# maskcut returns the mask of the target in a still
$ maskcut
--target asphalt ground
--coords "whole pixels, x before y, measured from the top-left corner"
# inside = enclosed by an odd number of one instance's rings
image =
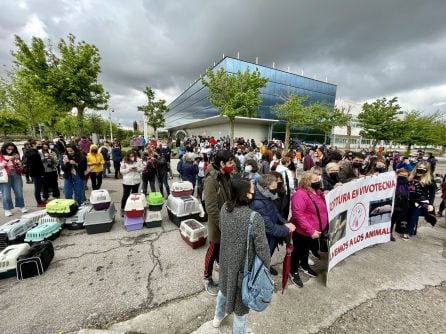
[[[42,276],[19,281],[14,278],[0,280],[0,333],[76,333],[82,328],[93,329],[80,332],[97,332],[96,328],[105,328],[106,332],[127,333],[219,333],[210,327],[216,300],[204,292],[201,281],[206,246],[193,251],[181,238],[177,227],[167,219],[167,210],[163,208],[163,227],[130,232],[125,231],[121,218],[118,214],[112,232],[90,235],[83,230],[73,231],[63,230],[61,236],[54,241],[55,256],[47,272]],[[305,287],[300,289],[290,285],[283,295],[279,292],[266,312],[249,314],[249,329],[256,333],[342,333],[346,332],[369,333],[392,333],[396,332],[417,333],[437,333],[446,332],[444,319],[436,309],[444,310],[445,288],[441,285],[446,279],[446,225],[442,220],[434,229],[422,221],[418,236],[408,242],[400,241],[372,247],[355,254],[341,263],[330,273],[328,287],[325,286],[324,275],[312,280],[302,274]],[[109,190],[118,209],[122,192],[121,180],[106,178],[102,187]],[[275,282],[280,286],[281,261],[284,254],[282,249],[271,261],[279,272]],[[35,204],[32,185],[24,185],[26,203],[29,208]],[[221,333],[230,332],[231,317],[222,324]],[[422,325],[418,326],[414,323],[420,313],[423,317]],[[324,263],[316,263],[316,269],[321,273]],[[1,216],[0,224],[10,220]],[[381,323],[382,327],[372,327],[372,323]],[[13,218],[21,216],[15,209]],[[444,166],[439,166],[439,173]]]

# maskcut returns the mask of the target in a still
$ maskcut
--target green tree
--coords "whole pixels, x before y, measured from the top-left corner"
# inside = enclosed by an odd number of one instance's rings
[[[284,121],[286,126],[284,150],[288,151],[290,136],[290,131],[292,126],[300,128],[306,126],[316,124],[318,115],[325,106],[319,103],[308,104],[308,96],[299,96],[291,94],[287,98],[285,103],[281,104],[276,104],[272,109],[278,118]]]
[[[347,126],[353,116],[347,112],[346,112],[345,108],[335,108],[325,103],[315,104],[315,115],[316,121],[313,128],[320,130],[324,133],[324,144],[328,143],[327,142],[327,138],[335,126]]]
[[[362,112],[357,116],[358,123],[363,129],[360,133],[361,136],[372,140],[372,150],[375,150],[376,144],[378,140],[392,140],[398,135],[396,130],[397,120],[397,116],[403,112],[400,111],[401,107],[397,103],[397,96],[389,100],[385,98],[379,99],[371,103],[364,103],[362,107]]]
[[[69,34],[67,40],[61,39],[58,44],[58,54],[54,52],[50,44],[46,46],[42,39],[34,37],[29,47],[19,36],[16,36],[16,43],[17,51],[12,52],[14,59],[14,70],[17,76],[30,84],[33,90],[48,96],[54,100],[58,110],[68,112],[76,107],[78,118],[78,133],[81,134],[83,130],[82,126],[84,113],[87,108],[94,110],[101,110],[106,109],[109,95],[98,81],[98,77],[101,71],[100,64],[100,55],[97,47],[84,41],[77,43],[74,35]]]
[[[147,120],[147,124],[153,128],[157,137],[158,137],[157,130],[165,126],[165,115],[168,111],[165,100],[155,100],[155,94],[151,87],[147,86],[144,90],[144,94],[146,95],[148,101],[146,105],[136,107],[139,111],[143,112]]]
[[[232,145],[234,137],[234,124],[236,116],[256,117],[259,106],[262,100],[260,96],[260,89],[266,86],[268,79],[261,76],[258,69],[250,73],[249,69],[244,72],[239,71],[235,74],[230,74],[223,68],[215,72],[208,68],[206,75],[202,80],[202,84],[209,89],[209,100],[219,111],[220,115],[228,118],[230,125],[230,140]]]
[[[4,138],[8,138],[9,135],[15,133],[25,130],[27,125],[25,121],[16,113],[10,111],[6,109],[1,109],[0,112],[0,129],[2,130]]]

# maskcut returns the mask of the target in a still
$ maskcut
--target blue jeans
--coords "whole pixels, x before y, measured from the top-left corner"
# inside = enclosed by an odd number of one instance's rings
[[[2,201],[4,210],[10,210],[14,208],[12,200],[12,195],[11,188],[14,192],[15,196],[15,206],[20,208],[24,208],[23,185],[22,176],[17,174],[16,171],[11,169],[11,173],[8,177],[8,182],[0,184],[0,189],[2,193]]]
[[[164,185],[166,189],[167,195],[170,195],[170,189],[168,183],[168,178],[167,174],[163,176],[158,176],[159,187],[160,189],[161,194],[163,194],[163,185]]]
[[[413,235],[414,231],[419,219],[419,217],[421,213],[421,206],[417,207],[413,207],[409,210],[407,226],[406,229],[405,234],[412,235]]]
[[[84,190],[85,186],[85,182],[83,177],[81,177],[78,175],[72,175],[68,178],[64,178],[64,195],[66,199],[72,199],[73,197],[73,191],[74,193],[74,198],[78,205],[80,205],[84,202],[85,198]]]
[[[234,313],[233,324],[233,328],[232,333],[235,334],[243,334],[247,333],[246,326],[247,319],[247,315],[245,315],[239,316]],[[219,320],[222,320],[225,316],[226,297],[223,295],[221,291],[219,291],[217,297],[215,313],[214,317]]]

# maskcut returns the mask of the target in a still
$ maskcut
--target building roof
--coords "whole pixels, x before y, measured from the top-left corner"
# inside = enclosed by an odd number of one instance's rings
[[[226,123],[228,122],[228,118],[221,116],[215,116],[199,120],[190,122],[186,125],[180,125],[172,127],[167,127],[168,130],[175,130],[208,126],[216,125]],[[241,124],[262,125],[266,125],[273,124],[279,122],[278,120],[270,119],[253,118],[245,117],[236,117],[235,124]]]

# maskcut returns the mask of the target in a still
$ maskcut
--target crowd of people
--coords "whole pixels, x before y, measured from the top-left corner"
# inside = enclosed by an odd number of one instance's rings
[[[358,152],[348,151],[343,154],[335,148],[322,145],[318,147],[295,146],[285,152],[281,143],[264,141],[258,145],[255,141],[236,138],[231,145],[228,137],[219,138],[196,136],[176,141],[178,152],[173,154],[173,142],[166,139],[158,141],[154,136],[147,142],[139,136],[133,136],[130,142],[131,149],[124,153],[118,140],[98,146],[85,137],[67,142],[61,137],[48,141],[30,140],[26,143],[21,157],[15,143],[8,142],[3,145],[0,153],[0,170],[4,170],[9,178],[0,185],[5,217],[13,214],[12,191],[15,195],[15,206],[23,212],[27,211],[24,201],[22,174],[28,183],[33,183],[35,200],[38,207],[44,207],[48,198],[60,198],[58,179],[63,178],[63,194],[65,198],[74,198],[79,205],[86,201],[85,192],[89,179],[93,190],[101,188],[104,176],[122,180],[121,214],[130,193],[159,191],[166,197],[170,194],[169,179],[172,179],[171,157],[178,153],[177,171],[181,180],[191,182],[207,214],[209,243],[204,262],[203,285],[208,294],[218,297],[213,325],[218,328],[226,313],[235,313],[234,328],[246,329],[246,315],[249,310],[241,301],[240,288],[246,251],[246,240],[251,212],[257,212],[253,224],[254,250],[274,276],[279,272],[269,264],[271,257],[281,244],[292,241],[295,246],[292,255],[290,279],[296,286],[303,287],[300,272],[314,278],[319,275],[312,265],[320,258],[318,239],[328,226],[328,216],[324,195],[335,187],[360,177],[382,173],[391,169],[397,172],[397,183],[392,222],[391,240],[396,241],[392,231],[397,225],[402,234],[402,240],[408,240],[416,233],[419,216],[424,215],[427,221],[435,225],[435,214],[442,215],[446,198],[446,182],[442,180],[442,203],[437,213],[434,207],[436,187],[434,173],[437,161],[431,153],[426,160],[422,151],[416,157],[402,156],[397,151],[385,155],[383,147],[376,152]],[[215,265],[219,265],[219,283],[213,281]],[[297,178],[299,169],[304,170]]]

